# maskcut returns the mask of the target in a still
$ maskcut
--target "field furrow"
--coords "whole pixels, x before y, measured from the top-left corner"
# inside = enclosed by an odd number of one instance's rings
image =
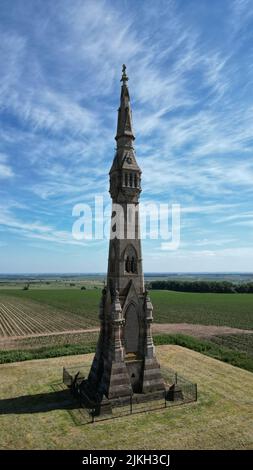
[[[13,305],[12,304],[8,304],[10,309],[12,310],[12,313],[17,319],[21,324],[23,327],[23,331],[27,331],[29,333],[33,333],[38,330],[37,329],[36,326],[37,322],[36,318],[32,318],[32,322],[31,319],[24,311],[23,311],[19,309]],[[43,327],[42,330],[43,332]]]
[[[1,322],[5,330],[6,336],[11,336],[15,334],[18,334],[15,323],[10,315],[6,310],[4,304],[2,304],[0,305],[1,317]]]
[[[23,325],[22,321],[20,322],[19,318],[18,318],[10,307],[5,304],[3,304],[3,308],[5,309],[5,313],[8,319],[9,318],[15,326],[16,330],[20,333],[18,334],[23,334]]]
[[[12,308],[16,310],[19,314],[23,315],[23,317],[27,323],[28,322],[31,326],[31,321],[32,323],[33,329],[32,333],[42,333],[46,331],[50,332],[51,331],[47,324],[46,318],[45,316],[40,314],[35,315],[34,316],[33,311],[27,311],[29,312],[20,309],[19,307],[12,305]]]
[[[5,330],[2,323],[1,318],[1,307],[0,310],[0,337],[3,336],[4,338],[5,334]]]
[[[67,330],[77,328],[83,328],[84,324],[83,320],[75,320],[74,315],[70,314],[71,318],[69,319],[66,314],[63,314],[54,310],[52,312],[50,308],[48,312],[43,305],[40,310],[34,312],[34,308],[32,311],[23,308],[22,311],[20,307],[12,305],[12,307],[16,309],[26,316],[30,319],[32,318],[34,323],[41,327],[44,332],[46,328],[49,331],[56,331]]]
[[[3,331],[3,335],[4,337],[9,336],[9,328],[10,328],[8,323],[6,319],[5,318],[3,309],[0,304],[0,316],[1,330]]]
[[[0,338],[23,337],[44,334],[51,334],[75,330],[81,330],[87,327],[85,318],[83,318],[75,314],[56,309],[51,307],[27,300],[24,301],[6,296],[1,299],[0,306]]]

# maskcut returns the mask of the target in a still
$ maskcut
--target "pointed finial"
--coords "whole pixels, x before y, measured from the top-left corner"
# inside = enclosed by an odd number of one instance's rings
[[[150,300],[149,291],[148,287],[147,286],[146,284],[145,287],[144,295],[146,299],[146,300]]]
[[[115,291],[115,301],[119,301],[119,292],[117,288]]]
[[[123,64],[122,69],[122,77],[120,81],[122,81],[124,86],[125,84],[126,86],[126,82],[128,81],[128,78],[126,72],[126,66],[127,65]]]

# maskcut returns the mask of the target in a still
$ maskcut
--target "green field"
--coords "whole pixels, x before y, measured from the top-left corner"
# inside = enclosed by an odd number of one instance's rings
[[[83,353],[94,351],[98,333],[77,331],[81,329],[99,327],[98,310],[101,293],[101,289],[93,289],[81,290],[76,288],[46,289],[39,289],[31,288],[27,291],[20,289],[0,289],[0,329],[6,325],[6,319],[10,321],[8,337],[18,335],[18,340],[2,343],[2,351],[0,351],[0,363]],[[246,329],[253,329],[253,294],[221,294],[187,293],[164,291],[150,291],[154,307],[154,318],[156,323],[181,323],[224,326]],[[207,342],[205,337],[199,338],[175,334],[165,334],[160,332],[155,337],[156,344],[167,344],[172,343],[181,345],[253,372],[253,334],[231,334],[211,336]],[[29,336],[27,328],[36,333],[42,333],[38,337]],[[53,335],[60,330],[62,335]]]
[[[86,364],[88,370],[95,349],[98,333],[79,330],[98,326],[98,314],[101,289],[60,288],[56,289],[0,289],[0,321],[2,313],[2,333],[9,319],[10,334],[2,337],[3,344],[10,337],[10,350],[8,345],[0,353],[0,372],[1,376],[0,391],[0,449],[117,449],[167,449],[251,449],[253,445],[252,408],[253,372],[253,334],[220,334],[207,339],[177,334],[157,333],[154,338],[161,367],[172,368],[193,382],[198,382],[199,402],[150,413],[144,413],[110,421],[78,426],[72,415],[80,412],[76,409],[69,411],[74,405],[67,391],[55,392],[53,384],[62,382],[62,366]],[[156,323],[181,323],[226,326],[245,329],[253,329],[253,294],[212,294],[160,291],[149,291],[154,307],[154,318]],[[42,336],[25,335],[27,328],[38,329]],[[11,344],[12,327],[16,335],[20,334],[17,343]],[[73,334],[67,330],[73,325]],[[56,336],[60,326],[61,334]]]
[[[231,336],[228,336],[228,345],[226,346],[218,342],[224,337],[214,337],[210,340],[200,339],[180,334],[162,334],[153,336],[155,345],[165,345],[172,344],[182,346],[238,367],[253,372],[253,334],[248,335],[244,342],[241,337],[245,335],[233,335],[238,337],[236,349],[230,346]],[[26,347],[20,345],[21,349],[7,350],[0,351],[0,364],[25,361],[35,359],[40,359],[89,353],[95,351],[97,339],[97,335],[93,333],[78,335],[75,341],[72,335],[69,338],[69,342],[66,342],[66,337],[59,338],[53,337],[54,342],[43,346],[35,343],[34,346]]]
[[[187,293],[164,291],[150,291],[151,296],[154,307],[155,321],[161,323],[179,323],[183,322],[196,324],[197,323],[205,325],[223,325],[245,329],[253,329],[253,294],[232,294],[200,293]]]
[[[13,297],[21,299],[21,300],[28,299],[53,308],[67,312],[83,316],[86,321],[83,326],[88,328],[99,325],[98,316],[100,298],[101,294],[101,290],[96,289],[83,291],[76,289],[69,289],[46,289],[42,290],[38,289],[32,289],[27,291],[14,289],[0,289],[0,303],[1,301],[1,297]]]
[[[93,424],[79,425],[73,420],[70,410],[74,405],[67,391],[55,392],[52,384],[62,382],[62,367],[89,365],[93,355],[74,356],[12,364],[0,365],[1,380],[0,387],[0,449],[142,449],[253,449],[253,374],[179,346],[161,346],[157,348],[158,357],[161,367],[169,367],[198,385],[198,402],[186,405],[172,407],[158,411],[139,414]]]
[[[154,306],[154,318],[156,323],[188,323],[208,325],[222,325],[245,329],[253,329],[253,294],[223,294],[187,293],[164,291],[150,291],[151,298]],[[87,326],[89,327],[98,325],[98,308],[101,294],[101,290],[97,289],[93,289],[82,291],[79,289],[64,289],[31,289],[27,291],[12,289],[0,289],[0,302],[1,300],[1,295],[15,296],[21,299],[30,299],[49,306],[83,316],[87,319]]]
[[[221,346],[224,347],[228,348],[236,352],[242,352],[247,354],[248,358],[252,360],[253,362],[253,334],[237,334],[233,335],[223,335],[213,336],[212,341]]]

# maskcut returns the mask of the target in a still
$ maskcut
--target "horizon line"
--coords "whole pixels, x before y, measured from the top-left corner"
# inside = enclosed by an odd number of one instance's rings
[[[148,271],[143,273],[145,274],[143,275],[156,274],[164,275],[183,274],[219,274],[217,275],[224,274],[229,275],[238,274],[236,275],[243,274],[249,274],[253,275],[253,271]],[[0,273],[0,276],[14,276],[37,275],[35,276],[44,275],[42,276],[48,275],[52,276],[53,275],[90,275],[88,276],[95,275],[105,276],[108,274],[105,272],[59,272],[14,272],[10,273],[6,272]]]

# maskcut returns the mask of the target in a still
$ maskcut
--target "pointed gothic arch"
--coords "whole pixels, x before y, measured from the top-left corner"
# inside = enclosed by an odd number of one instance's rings
[[[138,308],[135,302],[131,301],[127,306],[125,310],[125,321],[124,332],[125,350],[127,354],[132,353],[137,354],[139,347],[139,339],[140,329],[138,313]]]

